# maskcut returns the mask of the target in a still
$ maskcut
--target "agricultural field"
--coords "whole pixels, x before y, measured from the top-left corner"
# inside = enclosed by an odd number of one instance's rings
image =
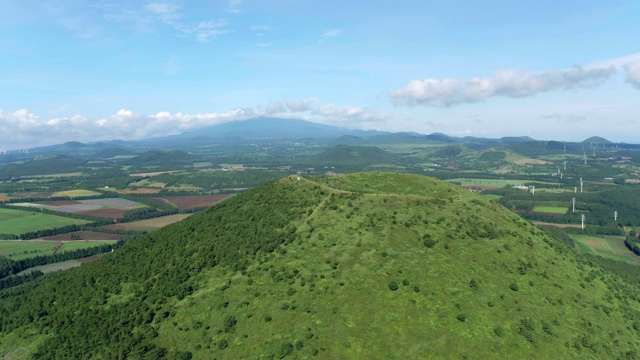
[[[153,198],[153,201],[159,204],[168,204],[174,206],[180,210],[187,210],[209,206],[226,198],[233,194],[222,194],[220,195],[213,195],[191,196],[170,196],[159,198]]]
[[[75,190],[60,191],[52,194],[52,197],[66,197],[75,198],[79,197],[96,196],[101,194],[98,192],[87,190],[81,189],[77,189]]]
[[[77,224],[84,224],[88,222],[84,220],[73,219],[37,212],[0,208],[0,234],[12,234],[17,235],[29,232]]]
[[[71,173],[48,174],[28,175],[21,176],[21,178],[52,178],[71,177],[75,177],[83,175],[83,173],[81,172],[73,172]]]
[[[456,178],[454,179],[448,179],[449,182],[458,183],[462,186],[467,187],[471,186],[474,187],[487,187],[500,188],[506,186],[517,186],[525,184],[533,184],[537,183],[542,184],[550,184],[552,183],[537,181],[533,181],[525,179],[485,179],[463,178]]]
[[[545,206],[535,206],[532,211],[532,212],[543,213],[553,215],[562,215],[567,213],[568,209],[567,207]]]
[[[623,237],[609,236],[599,236],[577,235],[570,234],[569,236],[576,241],[577,246],[584,251],[607,258],[624,262],[636,265],[640,265],[640,256],[636,255],[625,246]]]
[[[134,194],[132,195],[141,194],[154,194],[158,193],[162,190],[158,188],[140,188],[132,189],[128,188],[121,191],[121,192],[125,194]]]
[[[94,231],[77,231],[73,232],[60,234],[52,236],[44,237],[43,240],[56,241],[102,241],[106,240],[111,241],[115,241],[119,240],[123,237],[118,234],[114,234],[98,232]]]
[[[30,258],[42,255],[51,255],[55,252],[60,253],[67,251],[89,248],[106,244],[112,244],[116,241],[111,240],[95,241],[72,241],[68,242],[40,240],[0,240],[0,255],[8,258],[12,260],[18,260]]]
[[[166,216],[149,219],[110,225],[104,227],[105,229],[114,230],[122,230],[145,231],[151,231],[156,230],[168,225],[182,220],[186,218],[192,214],[175,214]]]
[[[28,207],[41,208],[54,211],[110,218],[122,218],[126,210],[139,209],[147,206],[130,200],[119,198],[103,198],[101,199],[75,200],[61,201],[43,201],[27,203],[13,203],[12,205],[23,207]]]
[[[40,271],[43,273],[48,273],[57,271],[70,269],[79,266],[83,264],[83,262],[79,260],[68,260],[66,261],[60,262],[44,265],[37,266],[24,270],[16,275],[23,275],[35,271]]]

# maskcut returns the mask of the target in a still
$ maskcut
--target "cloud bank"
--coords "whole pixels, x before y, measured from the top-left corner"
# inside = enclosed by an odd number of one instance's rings
[[[5,149],[28,148],[70,141],[88,142],[117,139],[134,140],[178,134],[186,131],[237,120],[244,120],[256,117],[271,117],[296,118],[329,124],[347,126],[356,124],[360,127],[389,120],[391,117],[381,115],[373,111],[363,108],[320,103],[315,97],[306,99],[286,100],[273,102],[264,107],[234,109],[226,112],[197,114],[190,114],[162,112],[150,115],[138,113],[128,110],[120,110],[114,114],[100,119],[93,119],[80,115],[45,119],[24,109],[13,112],[0,110],[0,148]]]
[[[640,89],[640,61],[635,62],[627,63],[624,67],[626,71],[626,81],[637,88]]]
[[[464,83],[456,79],[436,79],[414,80],[404,87],[391,93],[390,97],[395,105],[449,107],[460,104],[479,102],[491,97],[500,96],[519,98],[531,96],[541,93],[556,90],[567,90],[581,88],[591,88],[599,86],[616,72],[614,65],[609,67],[593,68],[588,69],[577,67],[566,70],[552,70],[541,73],[535,73],[513,70],[502,70],[497,72],[490,78],[474,78]]]

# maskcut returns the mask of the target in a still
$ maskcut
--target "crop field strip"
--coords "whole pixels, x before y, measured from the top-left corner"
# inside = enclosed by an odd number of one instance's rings
[[[156,230],[168,225],[182,220],[186,218],[192,214],[174,214],[155,218],[136,221],[117,224],[105,226],[104,229],[115,230],[122,230],[145,231],[151,231]]]
[[[560,215],[566,214],[569,209],[567,207],[547,206],[535,206],[532,212],[545,213]]]
[[[88,222],[85,220],[73,219],[60,216],[28,211],[14,209],[0,208],[0,234],[12,234],[17,235],[27,232],[78,224],[84,224]]]
[[[612,236],[601,236],[579,235],[570,235],[576,242],[578,247],[587,252],[604,257],[636,265],[640,265],[640,257],[627,249],[624,244],[624,238]]]

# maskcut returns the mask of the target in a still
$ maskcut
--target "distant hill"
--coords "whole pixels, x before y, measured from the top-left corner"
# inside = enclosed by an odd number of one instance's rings
[[[167,167],[189,165],[199,160],[199,157],[190,154],[181,150],[162,151],[158,150],[152,150],[123,161],[123,164],[127,165],[144,166],[158,166]]]
[[[581,152],[580,147],[574,143],[567,143],[555,141],[536,141],[534,142],[520,142],[508,144],[506,147],[515,152],[526,156],[533,157],[540,155],[545,155],[557,153],[564,153],[565,151],[568,153],[577,153]]]
[[[15,177],[39,175],[46,175],[68,173],[84,172],[88,170],[84,165],[86,165],[84,161],[65,155],[55,155],[51,156],[39,157],[21,164],[10,164],[0,170],[0,179],[10,179]]]
[[[612,142],[604,138],[597,136],[593,136],[589,138],[584,140],[582,143],[587,144],[612,144]]]
[[[331,138],[337,138],[344,135],[349,135],[362,137],[366,137],[385,133],[378,131],[372,131],[356,130],[327,125],[296,119],[264,118],[255,118],[242,121],[235,121],[212,126],[184,133],[167,139],[174,141],[182,140],[192,138],[196,136],[207,136],[213,139],[222,139],[228,137],[233,137],[243,139],[301,139],[308,138],[312,139]]]
[[[329,144],[340,145],[360,145],[364,143],[365,139],[362,138],[357,136],[349,135],[344,135],[332,140],[330,140]]]
[[[432,133],[432,134],[424,136],[424,138],[432,142],[436,142],[449,143],[454,142],[457,140],[445,134],[439,133]]]
[[[394,133],[390,134],[384,134],[372,136],[366,139],[367,144],[375,145],[378,144],[407,144],[426,143],[425,136],[421,135],[416,136],[415,134],[405,133]]]
[[[376,147],[370,146],[360,146],[338,145],[315,156],[312,156],[309,160],[311,163],[329,165],[362,165],[385,164],[393,163],[398,160],[398,156]]]
[[[635,359],[640,355],[638,267],[624,267],[625,277],[541,230],[496,203],[460,187],[423,176],[382,173],[358,173],[342,177],[302,178],[295,176],[273,181],[224,201],[204,211],[133,241],[96,261],[66,271],[43,276],[34,283],[0,291],[0,357],[63,359],[87,358],[212,359],[414,359],[435,358],[458,359]]]
[[[132,155],[136,154],[135,152],[126,148],[118,147],[108,147],[110,148],[105,148],[101,150],[94,154],[95,157],[100,158],[111,158],[116,156],[125,155]]]
[[[507,143],[526,142],[532,142],[536,141],[536,140],[528,136],[522,136],[516,137],[510,136],[512,137],[503,137],[499,139],[499,142],[503,143]]]
[[[476,151],[474,151],[461,144],[451,144],[447,145],[434,146],[432,147],[412,155],[414,157],[426,159],[432,159],[430,158],[441,159],[449,159],[457,157],[472,154]]]

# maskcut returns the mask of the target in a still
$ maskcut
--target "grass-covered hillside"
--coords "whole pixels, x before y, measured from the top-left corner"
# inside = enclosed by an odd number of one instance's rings
[[[313,359],[515,358],[637,358],[640,354],[640,293],[636,281],[607,270],[497,204],[451,184],[422,176],[378,173],[362,173],[334,178],[286,178],[271,182],[220,203],[211,208],[126,245],[97,262],[40,278],[36,283],[0,292],[0,355],[15,358],[78,358]]]

